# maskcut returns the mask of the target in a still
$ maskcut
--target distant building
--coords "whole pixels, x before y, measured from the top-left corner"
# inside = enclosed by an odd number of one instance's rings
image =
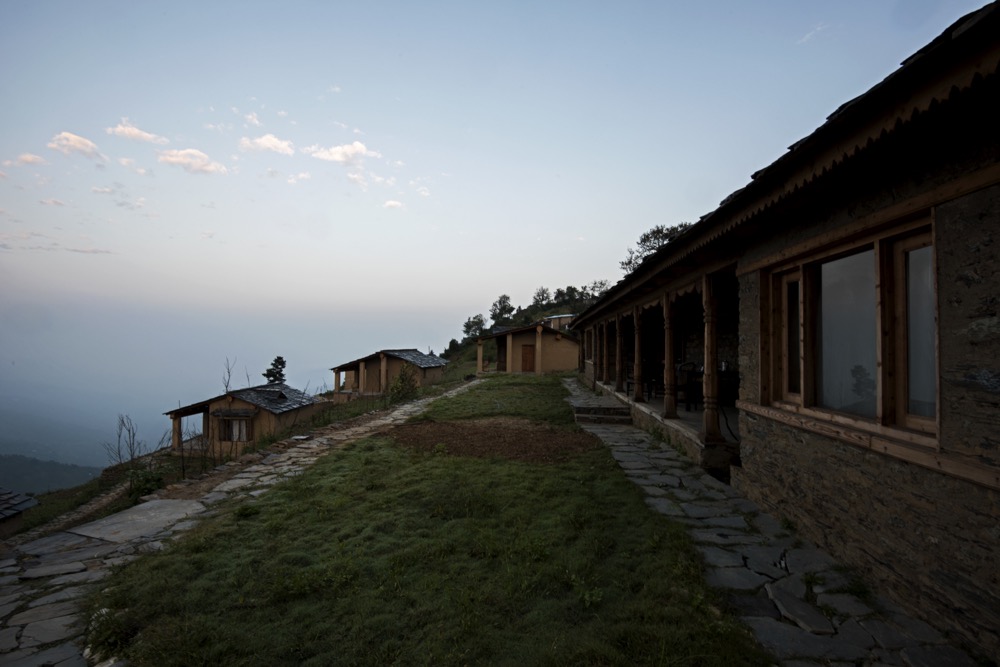
[[[539,374],[572,370],[578,366],[579,344],[573,334],[542,324],[535,324],[526,327],[496,328],[492,333],[481,336],[477,339],[477,373],[499,372],[504,373],[528,373]],[[488,350],[493,344],[495,348]]]
[[[569,328],[576,315],[574,314],[559,314],[555,315],[550,315],[545,317],[541,320],[541,324],[557,330],[564,330]]]
[[[17,533],[23,522],[23,512],[37,505],[38,501],[33,497],[0,488],[0,538],[5,538]]]
[[[365,395],[380,395],[387,392],[396,378],[406,369],[412,371],[417,386],[425,386],[441,378],[448,362],[437,355],[423,353],[416,349],[388,349],[372,353],[361,358],[341,364],[330,369],[334,374],[334,401],[341,402]]]
[[[261,438],[278,434],[297,423],[301,423],[317,412],[321,406],[312,396],[282,383],[274,383],[234,390],[212,398],[164,413],[172,419],[172,452],[180,453],[185,441],[182,429],[182,418],[202,415],[202,430],[199,448],[216,458],[230,458],[239,456],[250,444]]]

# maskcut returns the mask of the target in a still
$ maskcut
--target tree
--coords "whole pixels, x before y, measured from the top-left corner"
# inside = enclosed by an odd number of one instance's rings
[[[492,305],[490,310],[491,318],[494,324],[507,324],[515,311],[514,307],[511,303],[510,296],[502,293]]]
[[[641,235],[635,249],[628,248],[626,259],[620,262],[621,269],[627,274],[631,273],[641,264],[643,260],[664,245],[671,242],[692,226],[692,223],[683,222],[673,226],[657,225]]]
[[[476,337],[481,335],[485,328],[485,317],[481,314],[477,314],[467,319],[463,327],[463,332],[466,337]]]
[[[285,382],[284,370],[287,362],[279,355],[273,360],[270,368],[262,374],[267,380],[268,384],[276,384]]]
[[[543,306],[551,301],[551,294],[548,288],[543,286],[538,288],[534,293],[532,305],[535,306]]]

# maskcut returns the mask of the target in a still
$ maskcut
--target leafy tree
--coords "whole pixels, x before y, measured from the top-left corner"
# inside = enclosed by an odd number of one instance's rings
[[[551,293],[548,288],[543,286],[538,288],[534,293],[532,305],[535,306],[543,306],[551,301]]]
[[[463,332],[466,337],[476,337],[482,334],[485,328],[485,317],[481,314],[477,314],[467,319],[463,327]]]
[[[510,296],[502,293],[492,305],[490,312],[491,318],[494,324],[504,324],[509,322],[511,317],[514,313],[515,309],[511,302]]]
[[[657,225],[641,235],[635,249],[628,247],[626,259],[620,262],[621,269],[627,274],[631,273],[641,264],[643,260],[664,245],[674,240],[693,225],[691,223],[683,222],[673,226]]]
[[[270,368],[262,374],[267,380],[268,384],[276,384],[285,382],[285,378],[284,371],[286,363],[282,356],[276,356],[272,363]]]
[[[596,280],[586,286],[585,289],[588,293],[589,298],[595,300],[599,298],[612,287],[608,280]]]

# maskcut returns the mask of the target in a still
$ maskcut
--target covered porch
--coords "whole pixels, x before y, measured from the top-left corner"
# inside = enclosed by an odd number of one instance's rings
[[[660,431],[667,440],[683,447],[691,458],[724,478],[730,465],[739,465],[738,414],[735,405],[739,397],[740,377],[738,350],[738,286],[733,265],[688,278],[686,283],[665,285],[663,289],[604,313],[586,327],[583,371],[596,390],[615,395],[631,404],[634,421],[644,429]]]

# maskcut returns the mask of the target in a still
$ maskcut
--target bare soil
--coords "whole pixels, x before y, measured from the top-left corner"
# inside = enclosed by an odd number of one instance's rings
[[[534,423],[529,420],[510,418],[490,418],[476,420],[439,422],[431,421],[420,421],[397,426],[389,434],[398,444],[426,452],[439,452],[451,455],[490,458],[500,458],[535,463],[556,463],[563,462],[578,454],[601,446],[599,439],[587,432],[562,429]]]

